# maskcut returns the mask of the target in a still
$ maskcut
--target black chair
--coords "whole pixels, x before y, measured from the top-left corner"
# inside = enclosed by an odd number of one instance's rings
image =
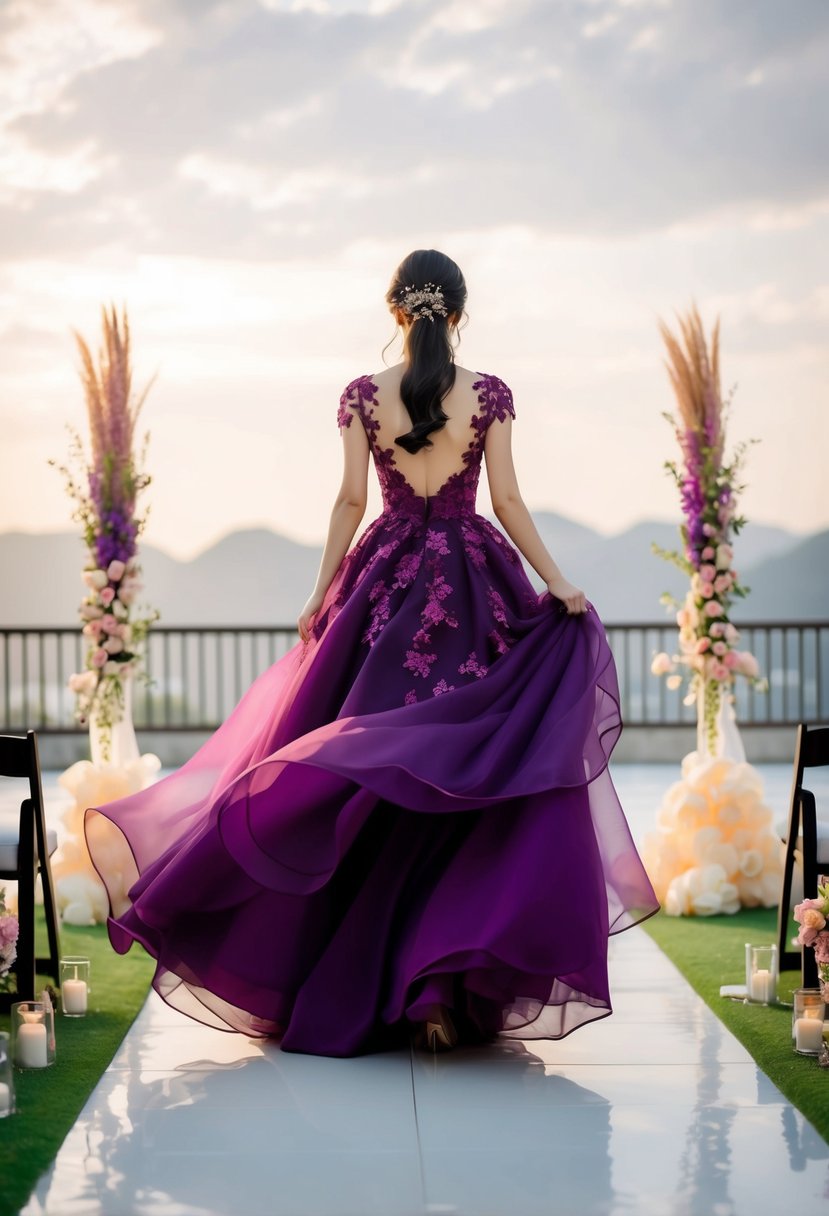
[[[19,778],[28,781],[29,795],[21,802],[19,821],[0,818],[0,879],[15,879],[18,884],[18,908],[19,930],[16,961],[12,969],[16,977],[17,993],[0,995],[3,1006],[7,1007],[14,1001],[35,999],[36,973],[47,974],[59,985],[59,938],[55,896],[49,858],[57,846],[56,832],[46,830],[40,767],[36,732],[29,730],[25,736],[0,736],[0,777]],[[48,956],[37,957],[35,938],[35,893],[38,874],[40,874],[48,941]]]
[[[814,949],[793,948],[791,942],[796,926],[792,916],[792,890],[795,867],[802,871],[804,899],[816,897],[821,874],[829,873],[829,822],[819,819],[814,794],[803,786],[804,770],[829,765],[829,727],[809,727],[802,723],[798,726],[794,763],[793,780],[785,845],[785,857],[781,896],[778,914],[778,945],[780,970],[801,966],[803,987],[816,987],[818,983]]]

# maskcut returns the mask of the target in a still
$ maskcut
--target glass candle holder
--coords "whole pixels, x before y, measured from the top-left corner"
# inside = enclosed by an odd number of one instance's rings
[[[88,1010],[90,963],[89,958],[72,956],[60,959],[60,982],[61,1008],[64,1015],[70,1017],[84,1017]]]
[[[53,1008],[42,1001],[28,1001],[13,1004],[11,1010],[12,1058],[15,1066],[19,1069],[33,1069],[47,1067],[55,1062],[55,1036]]]
[[[817,1056],[821,1049],[823,1037],[823,1024],[825,1013],[824,1002],[819,989],[797,988],[793,995],[793,1030],[794,1050],[799,1054]]]
[[[764,1004],[775,1003],[777,999],[778,965],[778,952],[776,944],[757,946],[746,943],[745,949],[746,967],[746,998],[748,1002]]]
[[[13,1073],[11,1055],[10,1035],[6,1032],[0,1032],[0,1119],[13,1113],[15,1108],[14,1096]]]

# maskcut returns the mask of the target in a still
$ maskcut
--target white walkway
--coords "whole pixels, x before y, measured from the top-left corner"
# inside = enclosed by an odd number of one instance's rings
[[[637,928],[613,940],[610,952],[615,1014],[558,1042],[505,1042],[433,1058],[406,1051],[344,1061],[284,1054],[276,1046],[198,1027],[151,997],[27,1206],[25,1216],[397,1216],[443,1213],[459,1216],[741,1216],[822,1211],[829,1202],[829,1147],[777,1091],[645,934]],[[621,765],[614,772],[638,839],[674,769]],[[782,770],[766,773],[779,796],[788,774]],[[736,959],[734,979],[739,982],[742,960]]]

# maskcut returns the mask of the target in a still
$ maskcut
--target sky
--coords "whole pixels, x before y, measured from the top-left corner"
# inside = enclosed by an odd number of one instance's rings
[[[0,531],[72,529],[70,504],[49,458],[66,456],[69,427],[86,425],[72,330],[97,346],[102,304],[126,305],[132,326],[136,383],[155,377],[139,428],[150,432],[147,541],[187,558],[235,528],[266,525],[307,543],[322,541],[341,470],[336,404],[348,380],[383,368],[382,349],[395,332],[383,298],[395,266],[414,247],[439,247],[462,265],[470,294],[458,362],[505,379],[515,394],[514,452],[525,501],[612,534],[642,519],[677,519],[679,504],[662,464],[677,454],[664,411],[674,409],[658,325],[697,303],[707,329],[720,317],[723,389],[733,391],[728,439],[750,440],[742,505],[749,518],[804,533],[829,527],[826,461],[829,444],[829,106],[829,9],[823,0],[56,0],[0,0]]]

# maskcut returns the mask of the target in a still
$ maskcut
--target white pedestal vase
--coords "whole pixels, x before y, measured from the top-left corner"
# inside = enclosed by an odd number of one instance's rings
[[[90,723],[90,750],[92,759],[77,762],[59,776],[59,784],[73,796],[73,804],[61,818],[66,832],[52,865],[58,907],[64,921],[71,924],[89,924],[106,922],[109,906],[105,889],[93,866],[87,850],[83,828],[84,813],[89,806],[100,806],[135,793],[151,784],[162,767],[159,758],[151,753],[140,755],[132,717],[132,677],[127,677],[123,682],[124,702],[122,719],[112,726],[109,740],[91,716]],[[114,831],[108,846],[107,865],[108,877],[117,895],[118,874],[129,872],[132,861],[126,842]]]

